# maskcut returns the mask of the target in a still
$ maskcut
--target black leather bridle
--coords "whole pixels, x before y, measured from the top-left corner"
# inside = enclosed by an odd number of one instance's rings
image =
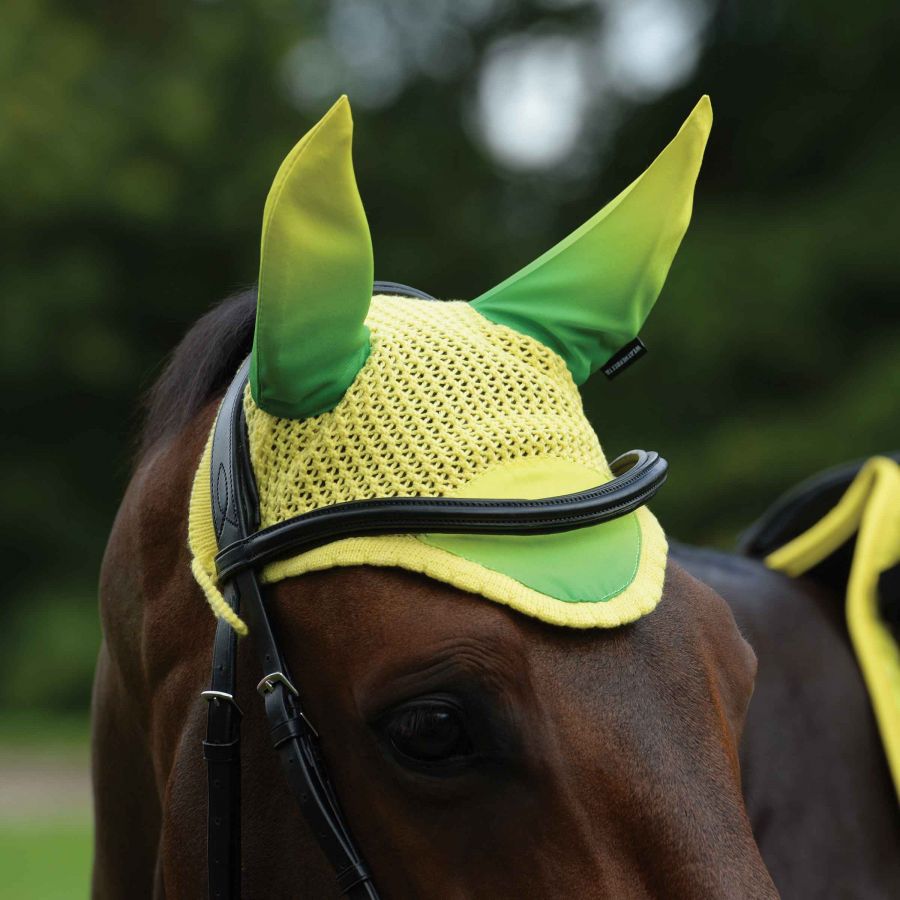
[[[621,517],[647,502],[664,482],[668,465],[657,453],[634,450],[611,462],[614,480],[595,488],[560,497],[540,500],[421,498],[390,498],[344,503],[307,513],[259,531],[259,502],[249,452],[243,401],[250,360],[240,368],[222,400],[213,434],[210,474],[213,518],[219,551],[216,560],[218,579],[227,604],[246,621],[264,673],[257,690],[263,697],[272,740],[282,762],[287,781],[315,837],[335,871],[339,888],[349,898],[376,900],[378,893],[345,821],[320,753],[318,733],[305,715],[268,617],[257,572],[264,564],[350,536],[427,533],[542,534],[571,530]],[[209,898],[232,900],[240,897],[240,710],[235,700],[237,637],[231,626],[220,618],[215,632],[210,689],[201,694],[208,702],[207,735],[202,747],[208,768],[208,856]],[[376,282],[375,292],[434,299],[420,291],[390,282]]]

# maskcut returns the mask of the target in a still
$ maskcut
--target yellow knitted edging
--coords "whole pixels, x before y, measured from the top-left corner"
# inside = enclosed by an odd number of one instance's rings
[[[237,633],[243,636],[248,633],[247,626],[225,600],[215,583],[215,556],[217,552],[217,544],[211,510],[210,466],[214,425],[204,449],[192,487],[189,508],[188,542],[192,555],[191,570],[209,605],[215,615],[226,620]]]
[[[202,588],[210,606],[216,616],[225,620],[240,635],[245,637],[248,632],[247,626],[243,621],[233,610],[226,601],[198,560],[194,559],[191,564],[191,569],[198,583]]]
[[[641,555],[636,576],[622,592],[607,601],[591,602],[564,602],[540,593],[503,574],[489,570],[478,564],[422,542],[412,535],[345,539],[313,550],[296,557],[271,563],[263,569],[262,579],[267,584],[309,572],[342,566],[369,565],[400,568],[419,573],[509,607],[553,625],[577,628],[615,627],[632,622],[656,608],[662,594],[667,554],[667,542],[659,523],[649,510],[642,508],[636,512],[642,531]]]

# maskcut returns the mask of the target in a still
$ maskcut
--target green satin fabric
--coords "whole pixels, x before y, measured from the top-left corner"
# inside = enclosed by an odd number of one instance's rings
[[[299,419],[318,415],[335,407],[368,357],[368,332],[365,325],[373,279],[372,240],[354,177],[351,154],[352,122],[348,100],[343,96],[313,129],[304,136],[282,163],[266,201],[262,236],[258,307],[250,374],[251,393],[259,406],[276,417]],[[712,120],[710,100],[704,95],[673,140],[642,175],[575,232],[514,275],[473,301],[473,307],[488,319],[535,338],[564,358],[576,383],[582,383],[637,334],[657,298],[690,219],[695,184]]]
[[[646,171],[585,224],[533,262],[472,302],[474,307],[488,319],[531,336],[558,353],[566,361],[575,382],[580,385],[638,333],[659,294],[690,219],[694,188],[712,121],[710,98],[703,96],[677,134]]]
[[[430,534],[419,536],[423,542],[505,575],[541,594],[568,603],[605,602],[619,595],[635,579],[640,559],[642,534],[637,516],[633,513],[612,521],[557,534],[539,535],[472,535]],[[554,459],[544,459],[492,470],[475,479],[451,496],[535,499],[559,496],[591,488],[608,481],[608,477],[582,466]]]

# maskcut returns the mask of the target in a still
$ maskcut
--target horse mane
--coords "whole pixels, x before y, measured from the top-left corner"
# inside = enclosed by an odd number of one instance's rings
[[[147,393],[143,405],[144,410],[143,423],[139,434],[137,459],[141,459],[156,443],[180,432],[209,401],[224,391],[240,364],[251,348],[255,317],[257,291],[255,286],[228,297],[196,321],[172,352],[161,374]]]

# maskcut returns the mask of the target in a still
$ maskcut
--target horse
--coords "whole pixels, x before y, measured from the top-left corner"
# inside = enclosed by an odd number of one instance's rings
[[[370,833],[367,855],[393,896],[775,897],[756,850],[785,898],[856,896],[887,899],[900,879],[900,824],[868,699],[842,623],[841,575],[796,579],[771,571],[755,558],[673,543],[659,618],[649,617],[614,632],[565,633],[406,573],[363,568],[305,575],[278,587],[273,602],[319,729],[334,729],[334,748],[351,739],[341,700],[395,653],[448,651],[512,695],[532,758],[542,760],[541,794],[473,797],[448,817],[440,797],[409,798],[401,810],[366,795],[382,764],[371,750],[328,754],[353,808],[353,825]],[[205,891],[205,780],[200,752],[206,712],[197,699],[206,682],[213,624],[195,615],[197,587],[188,574],[184,511],[192,473],[226,382],[250,347],[256,299],[252,290],[220,305],[190,329],[153,391],[134,474],[113,529],[103,564],[100,594],[103,630],[94,697],[94,778],[97,827],[93,896],[202,896]],[[337,896],[327,866],[284,790],[243,650],[238,699],[245,709],[245,757],[253,762],[244,791],[247,896]],[[528,685],[507,679],[508,652],[527,655]],[[683,714],[700,730],[688,739],[671,719]],[[385,833],[384,815],[391,815],[400,839]],[[698,803],[709,807],[694,830]],[[549,684],[538,674],[560,666]],[[648,774],[648,759],[665,765]]]
[[[836,746],[866,762],[854,784],[875,810],[879,796],[878,747],[847,652],[819,618],[813,583],[781,579],[758,562],[667,546],[657,523],[644,507],[625,525],[504,539],[515,560],[484,565],[484,541],[450,553],[441,535],[411,537],[417,558],[452,560],[443,570],[369,554],[269,575],[263,606],[289,668],[254,677],[251,645],[264,641],[258,614],[247,639],[233,580],[199,549],[196,516],[228,515],[244,482],[220,481],[213,465],[225,401],[243,418],[247,469],[292,462],[293,442],[332,426],[330,449],[314,479],[326,503],[272,516],[272,503],[294,503],[306,475],[278,471],[249,497],[270,516],[259,535],[324,511],[391,504],[369,484],[334,503],[331,481],[363,443],[377,451],[371,467],[407,508],[423,493],[403,489],[402,479],[446,461],[418,453],[430,414],[463,445],[481,422],[448,419],[447,392],[471,373],[450,359],[451,378],[424,400],[417,376],[432,378],[444,339],[483,373],[483,383],[453,415],[512,396],[513,430],[486,432],[503,437],[505,474],[537,475],[560,490],[529,495],[490,468],[475,475],[494,490],[441,497],[445,509],[523,508],[603,496],[628,476],[588,489],[584,477],[614,478],[577,402],[577,385],[604,365],[614,372],[639,354],[636,333],[658,294],[689,219],[693,188],[712,118],[704,97],[674,140],[639,179],[554,250],[470,304],[442,304],[416,291],[372,298],[372,250],[350,163],[350,109],[342,99],[285,159],[266,204],[259,285],[219,305],[188,332],[152,391],[134,471],[112,528],[100,575],[102,634],[93,698],[95,898],[216,896],[445,898],[598,897],[732,898],[822,895],[823,865],[803,848],[807,833],[785,834],[804,810],[800,788],[815,770],[788,689],[804,664],[777,641],[781,604],[794,610],[797,639],[828,659],[850,728],[815,750],[833,764]],[[242,713],[239,798],[240,853],[223,893],[208,873],[219,872],[219,830],[217,762],[238,763],[232,744],[210,746],[208,724],[223,703]],[[299,761],[273,749],[266,715],[272,698],[303,710],[273,727],[278,748],[313,739],[330,780],[320,796],[332,812],[316,824],[296,807],[280,768]],[[625,585],[606,596],[571,595],[564,560],[577,560],[594,579],[621,570]],[[388,380],[411,402],[396,414],[390,403],[352,434],[359,398]],[[365,862],[335,875],[324,834],[339,816],[337,830],[357,843]],[[234,691],[208,690],[211,650],[217,672],[220,644],[237,648]],[[891,812],[883,810],[871,845],[871,855],[891,847]],[[566,441],[542,425],[549,401],[561,408]],[[397,315],[411,347],[393,356],[390,326]],[[397,426],[408,436],[401,465],[392,458],[398,442],[378,429]],[[609,259],[599,306],[594,269],[601,248]],[[527,410],[543,444],[520,434],[518,410]],[[820,792],[816,811],[824,817],[847,796]],[[757,701],[750,707],[758,661],[745,634],[764,652]],[[892,874],[889,863],[866,881],[873,897]],[[525,394],[498,378],[499,370],[526,379]],[[800,741],[786,759],[776,740],[786,733]],[[579,466],[566,455],[577,443],[591,463]],[[834,818],[839,839],[850,829],[847,814]],[[632,570],[616,554],[629,547],[637,553]],[[557,460],[534,452],[555,441]],[[210,804],[203,756],[210,762]]]
[[[690,573],[718,592],[728,603],[740,629],[759,657],[759,669],[742,739],[741,764],[744,795],[756,840],[773,880],[783,898],[895,897],[900,883],[900,811],[869,695],[847,630],[845,600],[852,544],[802,577],[789,577],[766,566],[760,557],[793,538],[831,507],[859,470],[858,463],[809,479],[807,490],[790,493],[746,533],[736,554],[673,543],[671,556]]]
[[[407,571],[362,566],[304,574],[275,585],[269,602],[306,707],[322,737],[324,753],[342,804],[383,894],[389,897],[777,897],[754,839],[742,796],[738,750],[757,663],[722,597],[670,560],[658,612],[618,629],[563,630]],[[206,782],[201,751],[207,711],[199,696],[207,683],[213,626],[189,569],[185,515],[192,476],[226,384],[250,348],[256,297],[252,290],[214,309],[187,334],[154,390],[137,464],[113,527],[102,566],[100,590],[103,633],[94,693],[93,726],[96,839],[93,892],[98,899],[138,895],[200,897],[206,893]],[[243,711],[243,888],[246,896],[339,897],[332,873],[286,790],[255,693],[248,647],[241,644],[236,698]],[[468,692],[483,708],[481,728],[499,730],[497,756],[485,774],[438,783],[392,767],[380,750],[367,713],[393,694],[424,691],[434,684]]]

